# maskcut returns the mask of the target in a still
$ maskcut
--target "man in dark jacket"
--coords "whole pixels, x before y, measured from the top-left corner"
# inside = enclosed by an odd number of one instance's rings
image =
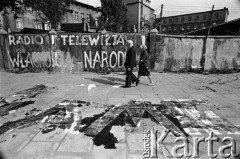
[[[126,69],[126,76],[125,87],[131,87],[131,83],[132,83],[136,82],[136,86],[138,85],[139,81],[137,77],[132,73],[134,72],[132,72],[134,67],[136,67],[136,51],[133,45],[133,41],[132,40],[128,40],[128,42],[129,50],[127,51],[125,65],[124,65]]]

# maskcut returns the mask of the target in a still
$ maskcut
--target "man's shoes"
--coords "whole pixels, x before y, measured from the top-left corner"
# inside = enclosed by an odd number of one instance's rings
[[[154,84],[153,83],[149,83],[148,86],[154,86]]]
[[[123,88],[130,88],[130,86],[120,86]]]
[[[140,81],[139,79],[137,82],[136,80],[136,85],[137,87]]]

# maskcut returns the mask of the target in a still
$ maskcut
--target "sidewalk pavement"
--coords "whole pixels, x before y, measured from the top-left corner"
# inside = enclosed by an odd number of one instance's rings
[[[96,119],[86,127],[85,133],[74,130],[72,126],[64,129],[58,127],[53,131],[46,133],[42,132],[46,123],[41,120],[31,123],[23,128],[16,128],[4,133],[0,135],[0,158],[8,159],[12,158],[17,159],[33,159],[37,158],[46,159],[51,158],[55,159],[100,158],[134,159],[143,158],[142,154],[144,149],[143,134],[143,127],[142,123],[147,122],[149,127],[161,130],[166,129],[165,125],[157,124],[156,108],[160,110],[164,107],[163,115],[168,117],[166,110],[179,113],[172,115],[177,118],[183,130],[192,136],[203,137],[207,138],[212,131],[220,140],[227,136],[232,137],[236,142],[237,150],[240,150],[240,73],[228,74],[212,74],[206,75],[191,73],[152,73],[154,86],[148,86],[148,79],[141,77],[140,83],[136,88],[135,84],[130,88],[122,88],[125,76],[121,73],[113,73],[106,75],[84,72],[80,74],[64,74],[34,73],[16,74],[1,72],[0,85],[1,89],[0,96],[7,99],[16,92],[28,89],[38,84],[42,84],[51,88],[46,92],[38,95],[33,99],[35,102],[10,112],[8,115],[0,116],[0,132],[1,126],[10,121],[14,122],[25,118],[27,113],[35,108],[44,111],[55,106],[60,103],[64,105],[63,101],[84,101],[88,104],[78,109],[80,120],[84,121],[93,117]],[[151,102],[152,109],[145,104],[143,109],[151,113],[150,118],[143,119],[136,115],[130,114],[133,124],[138,125],[137,127],[133,127],[126,124],[112,124],[108,130],[105,129],[110,123],[100,125],[103,119],[109,117],[108,122],[115,121],[115,119],[121,117],[121,112],[130,113],[127,107],[122,108],[123,105],[131,105],[131,100]],[[114,139],[117,140],[111,149],[106,144],[98,145],[94,137],[86,135],[86,131],[92,131],[93,128],[100,136],[106,140]],[[170,150],[174,147],[176,137],[172,134],[165,139],[167,149]],[[209,158],[207,150],[207,142],[200,146],[200,158]],[[223,147],[223,143],[217,142],[214,151],[221,158],[216,147]],[[158,158],[169,158],[159,151],[158,151]],[[111,134],[115,137],[111,137],[102,135],[104,131],[108,131],[108,135]],[[201,127],[195,127],[193,123],[201,123]],[[102,113],[105,114],[100,117],[96,116]],[[107,109],[112,105],[114,109]],[[139,108],[130,108],[135,111]],[[193,151],[192,145],[189,152]],[[134,107],[140,106],[135,103]],[[138,123],[134,122],[139,118]],[[178,129],[178,125],[173,125]],[[179,153],[183,152],[183,148]]]

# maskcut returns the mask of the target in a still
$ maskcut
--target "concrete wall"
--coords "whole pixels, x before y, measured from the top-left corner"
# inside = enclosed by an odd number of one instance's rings
[[[208,44],[208,48],[206,53],[205,70],[215,71],[218,70],[226,71],[233,70],[240,70],[240,38],[209,38],[207,44]]]
[[[0,35],[0,54],[0,68],[3,69],[13,71],[28,71],[35,72],[44,71],[67,72],[71,72],[92,71],[97,72],[109,69],[113,71],[124,71],[124,66],[125,56],[127,49],[127,40],[131,39],[134,41],[137,52],[137,58],[139,58],[140,52],[140,44],[145,43],[148,47],[150,59],[150,68],[154,71],[158,72],[169,71],[191,71],[198,70],[202,68],[206,71],[210,71],[214,72],[221,71],[225,72],[232,71],[240,71],[240,37],[210,37],[206,40],[205,37],[187,36],[170,36],[155,34],[151,34],[148,36],[141,34],[111,33],[104,34],[95,33],[91,34],[87,33],[83,34],[84,33],[66,34],[62,33],[57,35],[41,34],[36,35],[32,34],[20,34]],[[202,58],[205,52],[205,59]]]
[[[206,44],[204,37],[187,37],[173,36],[155,35],[150,36],[150,44],[149,48],[151,64],[151,69],[158,72],[167,71],[183,71],[198,70],[204,67],[204,71],[223,71],[225,72],[235,70],[240,71],[240,37],[211,37],[206,40]],[[201,64],[202,56],[204,51],[203,47],[206,47],[206,51],[205,56],[204,65]]]
[[[101,34],[96,33],[92,34],[82,34],[59,34],[55,35],[41,34],[36,35],[32,34],[14,34],[6,35],[4,42],[8,43],[2,48],[1,52],[4,56],[0,57],[1,66],[4,60],[7,60],[6,70],[23,72],[27,71],[36,72],[44,71],[67,72],[71,72],[92,71],[96,72],[103,71],[110,68],[113,71],[120,71],[124,70],[125,55],[127,50],[127,40],[133,40],[137,49],[138,57],[140,52],[139,48],[141,43],[145,43],[145,36],[140,34],[117,34],[113,33]]]
[[[156,35],[155,37],[151,37],[152,42],[150,46],[151,62],[151,68],[155,71],[159,72],[166,71],[176,71],[187,70],[191,70],[192,67],[196,68],[200,68],[200,62],[202,54],[203,40],[201,39],[182,38],[168,37],[163,37],[160,35]]]

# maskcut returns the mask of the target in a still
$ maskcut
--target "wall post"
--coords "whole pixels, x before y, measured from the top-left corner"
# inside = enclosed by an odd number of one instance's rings
[[[49,45],[50,58],[50,62],[51,66],[50,64],[49,74],[51,72],[53,72],[53,62],[52,57],[53,59],[53,54],[54,48],[57,48],[55,47],[56,43],[56,39],[55,41],[57,32],[53,29],[51,29],[49,33],[49,40],[50,44]]]
[[[150,69],[153,70],[154,68],[154,71],[159,71],[155,69],[155,59],[156,49],[155,42],[157,33],[158,35],[158,30],[155,28],[151,30],[148,37],[148,49],[150,60]]]
[[[0,69],[2,69],[2,68],[6,71],[7,68],[5,64],[5,60],[7,60],[6,56],[5,58],[6,54],[6,42],[5,44],[6,40],[4,39],[8,38],[6,36],[8,33],[4,30],[2,26],[0,26]]]

